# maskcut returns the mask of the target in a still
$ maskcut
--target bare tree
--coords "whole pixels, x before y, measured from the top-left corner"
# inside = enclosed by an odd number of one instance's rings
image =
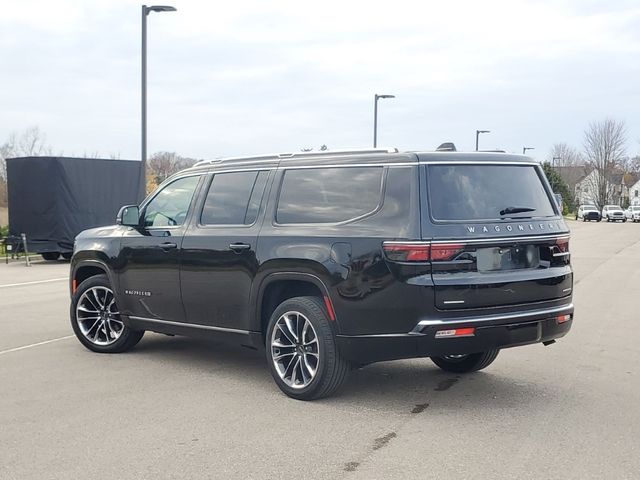
[[[553,166],[558,167],[567,167],[580,165],[584,164],[584,157],[577,149],[565,143],[555,143],[550,152],[550,159],[549,163]]]
[[[611,180],[612,175],[618,170],[625,156],[626,132],[626,127],[624,122],[611,119],[606,119],[602,121],[591,123],[584,134],[584,146],[587,163],[595,171],[589,176],[590,182],[589,187],[596,203],[600,207],[609,202],[612,196],[615,186]]]
[[[192,166],[198,160],[181,156],[173,152],[157,152],[150,157],[147,163],[148,175],[153,178],[155,184],[158,185],[171,175],[185,168]]]
[[[15,146],[15,154],[19,156],[32,156],[47,155],[51,153],[51,147],[46,144],[46,135],[42,132],[38,126],[33,126],[28,128],[20,135],[14,138],[13,142]]]
[[[549,153],[549,163],[560,176],[568,186],[570,191],[574,193],[576,184],[588,174],[591,169],[585,163],[585,157],[577,149],[565,143],[555,143]]]

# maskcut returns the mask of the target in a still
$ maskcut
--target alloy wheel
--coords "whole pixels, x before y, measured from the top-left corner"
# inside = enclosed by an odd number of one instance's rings
[[[277,321],[272,331],[271,338],[271,356],[275,369],[282,380],[291,388],[300,389],[308,386],[316,376],[319,364],[319,344],[317,334],[309,319],[299,312],[291,311],[283,314]]]
[[[120,318],[115,302],[115,298],[112,290],[103,286],[93,286],[85,291],[78,300],[76,310],[76,321],[83,336],[93,344],[102,346],[111,345],[119,339],[124,329],[124,325]]]

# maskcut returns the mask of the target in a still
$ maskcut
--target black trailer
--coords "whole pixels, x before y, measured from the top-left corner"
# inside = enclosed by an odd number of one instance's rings
[[[6,159],[7,173],[10,236],[18,238],[25,233],[29,251],[42,254],[45,259],[56,260],[60,255],[70,259],[75,236],[83,230],[114,223],[116,214],[122,205],[139,203],[143,197],[140,187],[141,163],[137,161],[105,159],[58,157],[19,157]]]

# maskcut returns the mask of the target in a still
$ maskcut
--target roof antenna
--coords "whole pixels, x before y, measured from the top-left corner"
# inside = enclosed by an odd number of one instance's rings
[[[454,143],[452,142],[446,142],[444,143],[443,143],[437,147],[436,151],[445,152],[456,152],[457,150]]]

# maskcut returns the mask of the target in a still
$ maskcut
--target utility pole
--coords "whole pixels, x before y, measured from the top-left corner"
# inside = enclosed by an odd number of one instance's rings
[[[141,12],[141,106],[141,170],[139,191],[142,196],[141,201],[146,195],[146,172],[147,150],[147,17],[150,12],[166,12],[177,11],[173,6],[150,6],[142,5]]]

